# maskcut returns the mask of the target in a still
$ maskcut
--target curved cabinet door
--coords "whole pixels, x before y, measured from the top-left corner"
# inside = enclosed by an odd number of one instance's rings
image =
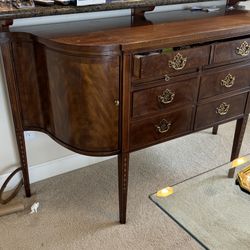
[[[14,62],[16,70],[16,83],[20,96],[20,103],[22,111],[23,126],[25,130],[40,130],[45,132],[60,143],[72,150],[89,155],[107,155],[112,154],[118,151],[118,129],[119,107],[116,100],[119,100],[119,64],[120,58],[118,54],[102,55],[99,48],[98,53],[86,53],[79,47],[79,54],[76,46],[62,46],[58,42],[58,50],[54,42],[52,47],[49,40],[47,45],[45,39],[41,42],[37,39],[32,38],[26,39],[23,35],[21,39],[12,41],[12,46]]]

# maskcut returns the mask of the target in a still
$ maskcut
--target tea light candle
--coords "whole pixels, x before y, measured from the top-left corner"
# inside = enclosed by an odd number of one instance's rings
[[[166,197],[172,194],[173,194],[173,188],[171,187],[168,187],[164,188],[158,191],[156,194],[157,197]]]
[[[249,161],[246,157],[243,157],[235,159],[232,163],[232,167],[235,168],[233,167],[237,167]]]

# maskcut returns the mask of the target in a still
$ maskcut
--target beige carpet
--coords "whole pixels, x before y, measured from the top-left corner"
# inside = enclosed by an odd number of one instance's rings
[[[128,205],[128,220],[126,225],[118,224],[117,164],[116,159],[110,160],[37,183],[31,186],[32,190],[35,194],[32,199],[40,202],[39,214],[29,215],[27,210],[23,212],[0,218],[0,250],[33,249],[98,249],[109,250],[113,249],[150,250],[201,249],[200,245],[176,224],[148,198],[150,194],[167,185],[170,185],[229,161],[235,122],[220,126],[218,136],[211,135],[211,129],[178,139],[131,154]],[[242,148],[241,154],[250,153],[250,126],[248,126]]]

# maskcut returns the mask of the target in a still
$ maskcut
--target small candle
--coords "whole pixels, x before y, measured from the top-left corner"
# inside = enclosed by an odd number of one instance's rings
[[[237,167],[249,161],[248,160],[246,157],[243,157],[235,159],[232,163],[232,167],[235,168],[233,167]]]
[[[157,197],[166,197],[172,194],[173,194],[173,188],[171,187],[168,187],[164,188],[158,191],[156,194]]]

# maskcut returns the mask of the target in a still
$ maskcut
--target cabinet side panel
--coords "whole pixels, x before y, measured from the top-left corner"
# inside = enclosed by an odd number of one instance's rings
[[[35,44],[31,41],[18,41],[16,42],[12,42],[13,60],[15,66],[16,78],[16,82],[18,86],[19,95],[21,108],[22,112],[22,116],[23,126],[38,127],[44,127],[43,113],[41,104],[40,99],[39,80],[37,75],[37,71],[35,54]]]

